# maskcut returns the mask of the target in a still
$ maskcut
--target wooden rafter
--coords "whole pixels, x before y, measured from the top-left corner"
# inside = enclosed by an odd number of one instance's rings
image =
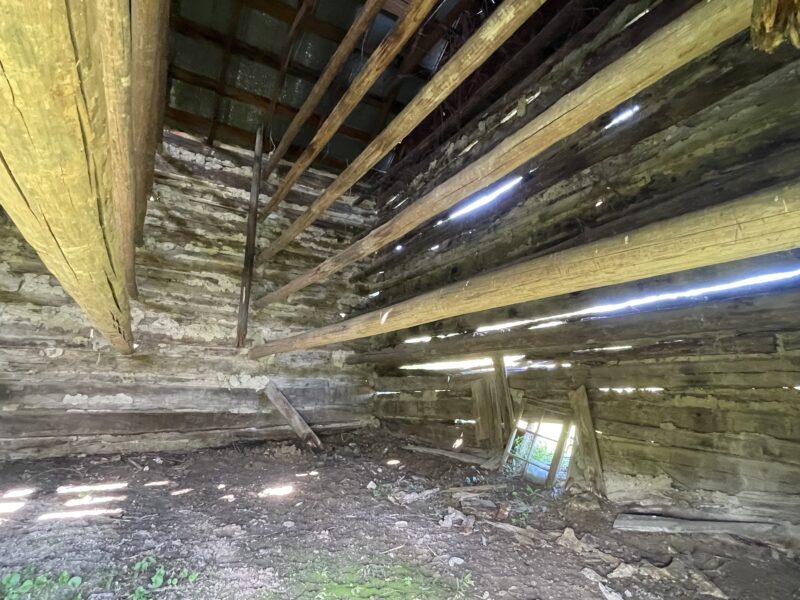
[[[543,4],[543,0],[506,0],[484,24],[439,71],[392,122],[370,144],[326,190],[302,216],[298,219],[275,241],[260,253],[258,261],[267,260],[282,250],[388,153],[433,110],[471,73],[487,59]],[[255,306],[262,306],[264,302],[258,301]]]
[[[295,161],[279,187],[263,211],[261,218],[265,218],[286,196],[302,174],[322,151],[348,116],[401,50],[434,6],[437,0],[418,0],[385,38],[371,56],[315,135],[300,158]]]
[[[143,244],[143,232],[148,198],[152,190],[156,149],[162,134],[165,103],[169,10],[169,0],[131,0],[132,71],[132,89],[136,90],[137,101],[132,103],[133,137],[133,153],[136,207],[136,244]]]
[[[793,249],[800,247],[800,182],[761,191],[732,202],[667,220],[594,243],[533,259],[481,275],[354,318],[337,324],[269,343],[252,349],[250,356],[256,358],[276,353],[316,347],[398,330],[463,314],[591,289]]]
[[[343,251],[258,301],[258,306],[281,301],[311,284],[323,281],[335,273],[391,243],[475,193],[479,192],[524,165],[547,149],[614,108],[681,66],[700,56],[749,26],[751,3],[747,0],[712,0],[698,5],[654,34],[618,60],[600,71],[581,86],[564,96],[544,112],[501,142],[496,147],[438,186],[415,203]]]
[[[50,271],[77,302],[101,334],[120,352],[130,353],[133,345],[128,292],[125,284],[120,235],[112,189],[113,182],[108,102],[114,100],[105,93],[106,85],[102,54],[114,54],[114,62],[131,52],[120,47],[131,38],[97,35],[107,15],[99,15],[99,3],[68,3],[45,0],[34,2],[13,0],[0,5],[0,82],[0,203]]]
[[[289,126],[282,136],[277,146],[273,151],[265,168],[265,179],[268,179],[287,152],[290,146],[305,123],[314,121],[319,126],[321,120],[312,113],[339,72],[351,55],[353,50],[368,28],[379,10],[383,0],[370,0],[366,5],[334,53],[317,81],[301,107],[296,113]],[[271,209],[267,207],[261,216],[262,221]],[[339,129],[342,134],[347,130],[347,126],[342,124]]]
[[[230,39],[223,33],[180,16],[172,15],[170,25],[174,31],[182,35],[214,44],[224,51],[225,44]],[[247,43],[235,37],[231,42],[231,50],[233,54],[264,65],[276,70],[280,69],[280,58],[274,54]],[[288,67],[288,75],[314,84],[321,77],[322,73],[293,62]],[[363,99],[364,103],[377,108],[383,107],[384,99],[368,92]],[[397,103],[392,110],[401,108]],[[341,44],[346,44],[344,39]],[[381,0],[374,0],[380,3]]]

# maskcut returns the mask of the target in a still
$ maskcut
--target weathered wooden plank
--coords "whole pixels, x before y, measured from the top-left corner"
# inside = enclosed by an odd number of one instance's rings
[[[570,394],[570,398],[573,408],[576,427],[576,440],[570,467],[572,472],[578,473],[582,483],[588,485],[591,491],[605,497],[606,491],[602,464],[586,389],[582,386]]]
[[[135,181],[136,243],[141,246],[144,241],[143,235],[148,199],[152,191],[154,179],[155,155],[161,137],[164,116],[169,19],[169,0],[131,0],[131,31],[132,45],[131,88],[137,91],[132,103],[133,160]]]
[[[259,192],[261,187],[261,175],[265,124],[261,123],[257,131],[253,161],[251,186],[246,229],[246,239],[238,308],[236,343],[236,347],[244,347],[247,336],[251,289],[255,257]]]
[[[237,442],[259,442],[257,441],[291,439],[293,432],[288,424],[263,428],[251,428],[185,432],[139,433],[131,435],[111,435],[65,436],[30,438],[0,438],[0,460],[16,460],[87,454],[110,454],[130,452],[184,452],[194,449],[225,446]],[[374,424],[374,418],[363,418],[353,421],[322,424],[317,427],[321,433],[335,433],[354,430]]]
[[[800,4],[795,0],[754,0],[753,4],[751,36],[754,47],[765,51],[771,52],[785,40],[789,40],[794,46],[800,48]]]
[[[290,425],[299,438],[314,452],[318,452],[322,450],[322,443],[306,422],[273,381],[269,381],[264,389],[263,393],[266,397]]]
[[[614,521],[613,528],[625,531],[630,531],[656,533],[687,533],[710,534],[728,534],[760,540],[766,535],[774,534],[779,532],[780,526],[772,523],[714,520],[691,520],[649,515],[621,514]]]
[[[735,201],[644,227],[626,234],[512,265],[331,326],[269,343],[252,349],[249,356],[256,358],[272,354],[361,338],[461,314],[666,274],[796,248],[800,243],[800,184],[796,183],[755,193]]]
[[[304,230],[308,227],[342,195],[399,143],[432,111],[456,89],[462,82],[482,64],[524,23],[540,8],[545,0],[508,0],[498,7],[495,11],[446,64],[441,67],[432,78],[403,110],[339,176],[304,214],[258,255],[259,262],[268,260],[282,250]]]
[[[381,75],[426,17],[435,4],[437,0],[418,0],[408,11],[376,49],[322,125],[317,129],[316,133],[299,158],[294,161],[290,170],[284,177],[278,189],[262,211],[262,220],[283,200],[302,174],[322,151],[348,116]]]
[[[325,280],[332,274],[380,249],[474,193],[479,192],[526,163],[545,150],[681,66],[700,56],[722,42],[748,27],[751,4],[748,0],[718,0],[698,5],[655,34],[571,93],[567,94],[537,118],[507,138],[495,148],[463,171],[447,180],[417,202],[348,248],[292,282],[265,296],[261,305],[284,300],[290,295],[311,284]]]
[[[96,5],[67,5],[52,0],[33,3],[18,1],[4,3],[0,11],[0,51],[4,84],[0,88],[0,202],[24,236],[65,289],[75,299],[106,339],[120,352],[132,352],[129,302],[122,249],[126,239],[115,217],[118,208],[113,197],[113,172],[108,158],[112,147],[102,56],[115,48],[102,48],[96,31],[101,19]]]

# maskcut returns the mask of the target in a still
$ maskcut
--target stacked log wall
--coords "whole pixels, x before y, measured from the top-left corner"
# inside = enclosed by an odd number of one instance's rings
[[[109,348],[3,214],[0,221],[0,459],[134,451],[174,451],[268,438],[292,438],[293,434],[281,416],[257,393],[272,379],[313,427],[324,432],[370,424],[369,368],[344,365],[345,351],[328,349],[253,361],[235,347],[236,318],[243,254],[250,170],[247,157],[206,148],[196,141],[169,134],[157,162],[156,186],[148,208],[143,245],[137,253],[140,298],[132,307],[136,347],[132,356],[123,356]],[[347,206],[352,196],[335,206],[321,226],[307,231],[301,251],[288,252],[256,272],[256,290],[285,281],[345,245],[368,225],[369,213]],[[251,315],[250,337],[262,341],[340,319],[339,313],[362,301],[348,292],[345,282],[336,281],[323,294],[318,291],[292,305]],[[331,176],[311,170],[295,187],[284,206],[260,228],[260,244],[265,244],[322,191]],[[262,203],[275,188],[275,180],[263,184]]]

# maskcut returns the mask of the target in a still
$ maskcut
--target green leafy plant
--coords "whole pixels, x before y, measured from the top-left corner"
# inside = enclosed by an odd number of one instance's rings
[[[45,573],[40,573],[37,567],[30,565],[20,570],[4,574],[0,579],[0,599],[5,600],[46,600],[52,597],[67,598],[71,600],[82,600],[82,595],[78,590],[82,584],[82,578],[76,575],[71,575],[68,571],[63,571],[55,578]]]

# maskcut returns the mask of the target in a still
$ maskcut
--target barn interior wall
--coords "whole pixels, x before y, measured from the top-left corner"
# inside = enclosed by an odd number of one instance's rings
[[[168,133],[157,163],[156,187],[148,209],[143,246],[138,252],[139,299],[132,307],[137,350],[127,357],[111,349],[43,265],[6,216],[0,214],[0,459],[133,451],[179,450],[293,435],[282,417],[258,394],[268,379],[274,381],[308,422],[323,432],[351,428],[370,423],[367,368],[345,365],[342,350],[315,350],[255,362],[234,347],[250,175],[247,157],[209,149],[198,142]],[[256,275],[257,282],[281,283],[341,247],[366,226],[368,213],[339,204],[329,214],[323,228],[311,228],[296,246]],[[250,338],[264,340],[335,321],[342,310],[349,310],[361,300],[347,292],[344,282],[334,282],[328,289],[312,291],[312,299],[251,315]],[[297,185],[286,203],[260,228],[264,244],[322,190],[331,177],[311,170]],[[273,181],[264,184],[262,202],[275,186]]]

